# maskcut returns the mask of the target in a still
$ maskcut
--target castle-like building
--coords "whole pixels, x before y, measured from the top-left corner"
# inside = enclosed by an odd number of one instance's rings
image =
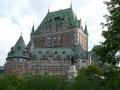
[[[22,35],[21,35],[16,44],[12,47],[11,48],[6,59],[7,62],[5,64],[5,72],[10,73],[19,74],[17,75],[22,75],[27,72],[34,74],[36,73],[39,74],[43,75],[46,73],[47,73],[51,75],[59,75],[64,74],[68,72],[70,66],[75,65],[75,66],[77,70],[83,67],[87,67],[89,65],[88,46],[88,35],[87,28],[86,24],[84,30],[83,27],[81,23],[81,19],[79,20],[78,20],[76,15],[73,10],[71,6],[70,8],[65,9],[52,12],[47,11],[49,12],[47,14],[41,23],[35,31],[34,26],[33,24],[32,30],[30,36],[30,40],[27,46],[26,46],[23,38]]]

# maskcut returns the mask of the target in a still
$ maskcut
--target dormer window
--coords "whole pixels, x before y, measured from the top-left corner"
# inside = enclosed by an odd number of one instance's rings
[[[49,54],[49,51],[46,51],[46,54]]]
[[[20,50],[21,50],[21,49],[20,45],[17,49]]]
[[[60,58],[60,55],[57,55],[57,58]]]
[[[24,52],[24,56],[27,56],[27,54],[28,53]]]
[[[63,51],[63,54],[65,54],[65,51]]]
[[[42,58],[45,58],[47,56],[43,55],[42,54]]]
[[[15,51],[11,51],[11,54],[9,55],[14,55]]]
[[[42,51],[39,51],[39,54],[42,54]]]
[[[55,51],[55,54],[57,54],[57,51]]]
[[[66,58],[70,58],[70,56],[68,55],[66,55]]]

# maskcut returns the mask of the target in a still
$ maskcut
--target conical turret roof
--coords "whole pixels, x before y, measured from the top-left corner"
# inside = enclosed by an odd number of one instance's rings
[[[14,47],[12,47],[10,52],[8,53],[8,57],[6,58],[12,58],[16,57],[21,58],[28,58],[28,54],[26,49],[26,45],[22,36],[23,35],[21,35],[16,43]]]

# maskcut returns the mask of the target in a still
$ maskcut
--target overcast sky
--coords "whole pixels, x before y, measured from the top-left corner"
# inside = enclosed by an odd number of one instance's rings
[[[71,4],[71,0],[0,0],[0,66],[4,64],[6,60],[7,54],[12,46],[14,46],[21,34],[21,32],[26,44],[29,42],[30,38],[30,33],[32,28],[33,22],[36,30],[37,27],[41,22],[47,13],[49,8],[50,11],[54,11],[62,9],[69,8]],[[104,15],[107,13],[108,13],[106,9],[106,5],[102,4],[104,0],[72,0],[72,6],[79,20],[81,17],[83,25],[86,23],[88,27],[89,37],[89,50],[91,50],[93,46],[99,44],[99,42],[103,40],[102,35],[101,37],[102,28],[100,24],[101,22],[105,22],[105,20],[103,16]]]

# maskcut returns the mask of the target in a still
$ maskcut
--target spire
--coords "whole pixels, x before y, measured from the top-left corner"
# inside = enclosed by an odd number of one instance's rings
[[[87,36],[88,34],[87,27],[86,23],[85,26],[84,32]]]
[[[81,20],[82,19],[78,20],[78,25],[80,28],[81,24]]]
[[[34,34],[34,23],[32,29],[31,34]]]
[[[21,35],[22,37],[22,33],[21,31]]]
[[[48,14],[50,10],[49,9],[49,5],[48,8]]]
[[[72,9],[72,0],[71,1],[71,6],[70,6]]]

